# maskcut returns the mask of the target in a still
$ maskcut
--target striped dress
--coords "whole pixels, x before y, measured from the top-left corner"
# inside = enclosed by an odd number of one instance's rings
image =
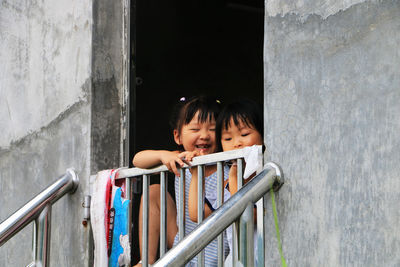
[[[215,172],[209,176],[205,178],[205,196],[215,210],[217,207],[217,197],[216,193],[217,189],[217,173]],[[189,234],[198,224],[190,220],[188,209],[188,199],[191,177],[190,171],[186,168],[185,175],[185,235]],[[217,266],[217,239],[214,239],[205,249],[204,257],[205,261],[205,266]],[[175,190],[177,211],[179,212],[179,181],[180,177],[175,177]],[[229,253],[229,248],[226,231],[224,231],[224,246],[225,258]],[[197,255],[186,265],[190,267],[197,266]],[[228,179],[229,169],[226,165],[224,168],[224,180]],[[224,190],[224,198],[226,201],[229,197],[229,191]],[[176,234],[174,241],[174,247],[179,241],[179,234]],[[177,223],[179,226],[178,217],[177,217]]]

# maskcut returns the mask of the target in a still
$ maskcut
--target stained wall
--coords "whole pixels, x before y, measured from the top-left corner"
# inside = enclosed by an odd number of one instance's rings
[[[52,212],[50,264],[56,266],[91,266],[89,228],[82,225],[83,215],[82,203],[85,195],[89,194],[89,176],[101,169],[117,167],[121,165],[121,124],[123,80],[123,4],[117,1],[4,1],[0,5],[0,191],[0,221],[4,220],[20,207],[53,182],[70,167],[74,168],[80,179],[80,184],[76,193],[63,197],[53,207]],[[25,266],[32,261],[31,242],[32,227],[29,226],[0,248],[0,266]]]
[[[279,1],[266,1],[264,48],[264,81],[265,141],[268,149],[267,158],[281,164],[286,181],[278,194],[277,201],[283,250],[289,266],[398,266],[400,262],[400,210],[398,206],[400,198],[400,138],[400,23],[400,1]],[[268,216],[268,266],[278,266],[280,262],[272,216]]]

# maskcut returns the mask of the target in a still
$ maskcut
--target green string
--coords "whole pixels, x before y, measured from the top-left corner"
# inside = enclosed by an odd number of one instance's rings
[[[283,255],[279,228],[277,214],[276,205],[275,201],[274,190],[272,189],[271,188],[270,192],[272,204],[274,220],[275,224],[277,240],[278,242],[278,247],[281,259],[281,263],[283,267],[287,267],[287,265]]]

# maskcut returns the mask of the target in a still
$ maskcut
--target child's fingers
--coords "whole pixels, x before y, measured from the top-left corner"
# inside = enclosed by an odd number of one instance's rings
[[[175,175],[179,177],[180,175],[178,170],[176,166],[176,162],[174,161],[173,161],[169,164],[169,168],[167,168],[175,174]]]
[[[175,159],[175,162],[180,165],[178,166],[182,168],[184,165],[184,161],[180,158],[179,157]]]
[[[179,159],[183,162],[189,165],[190,165],[190,162],[193,157],[191,157],[191,152],[189,152],[185,151],[185,152],[180,153],[178,156]]]

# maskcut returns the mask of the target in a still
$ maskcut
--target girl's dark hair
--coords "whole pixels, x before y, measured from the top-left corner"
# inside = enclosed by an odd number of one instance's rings
[[[224,107],[217,119],[216,124],[216,138],[218,150],[222,151],[221,139],[222,131],[228,129],[230,126],[231,119],[233,119],[234,124],[239,127],[239,123],[242,122],[248,126],[258,131],[263,138],[263,109],[260,104],[249,99],[243,99],[238,101],[231,103]]]
[[[175,106],[172,112],[170,120],[170,126],[172,130],[176,130],[180,133],[183,126],[189,123],[193,118],[197,112],[199,112],[198,117],[199,122],[205,122],[214,119],[216,120],[218,116],[221,109],[221,104],[219,100],[214,97],[208,96],[197,96],[195,97],[189,97],[191,98],[184,97],[180,98],[179,102]]]

